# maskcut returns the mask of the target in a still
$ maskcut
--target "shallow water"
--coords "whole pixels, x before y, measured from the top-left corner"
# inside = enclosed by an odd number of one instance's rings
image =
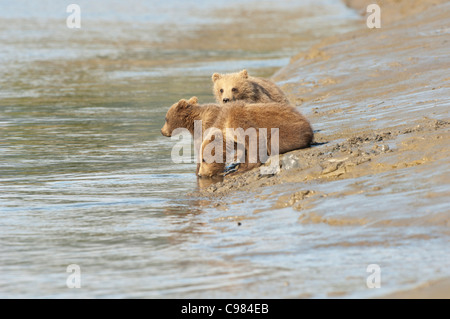
[[[367,264],[387,260],[397,266],[382,274],[392,287],[416,283],[416,275],[398,276],[406,260],[415,263],[423,257],[413,251],[434,251],[424,257],[430,273],[439,273],[448,263],[448,257],[438,252],[444,248],[441,237],[424,233],[421,227],[408,229],[411,239],[397,238],[376,223],[390,223],[389,217],[374,220],[367,216],[357,216],[355,208],[364,205],[366,197],[330,195],[315,206],[318,215],[337,205],[346,209],[330,212],[327,221],[347,222],[349,226],[334,228],[323,222],[316,223],[311,215],[303,216],[289,208],[271,210],[270,202],[230,198],[236,205],[211,207],[210,200],[188,196],[198,188],[194,163],[174,164],[169,157],[174,141],[160,135],[160,131],[167,108],[178,99],[197,95],[202,103],[212,101],[210,76],[214,72],[231,72],[246,68],[255,76],[269,76],[289,62],[289,57],[307,49],[321,37],[351,30],[357,22],[356,15],[337,1],[269,2],[215,1],[151,1],[147,3],[111,1],[78,1],[82,11],[82,29],[67,29],[65,7],[49,0],[30,5],[26,0],[0,3],[0,153],[0,257],[0,296],[5,297],[46,298],[77,297],[134,298],[211,297],[226,298],[351,296],[362,297],[377,295],[365,286]],[[383,187],[383,181],[365,177],[357,180],[311,185],[317,193],[352,192],[366,184]],[[81,269],[81,289],[68,289],[66,266],[77,263]],[[395,209],[395,205],[407,205],[386,190],[386,202],[380,203],[379,212]],[[436,206],[422,209],[443,212],[443,201],[436,201]],[[398,188],[405,175],[398,170]],[[419,236],[429,236],[427,241],[413,241]],[[405,247],[400,255],[397,246]],[[364,245],[376,241],[378,245]]]

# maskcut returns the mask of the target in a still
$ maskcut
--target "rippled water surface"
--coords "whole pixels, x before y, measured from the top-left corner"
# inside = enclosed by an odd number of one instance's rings
[[[176,101],[196,95],[203,102],[213,101],[210,76],[214,72],[231,72],[246,68],[255,76],[269,76],[289,62],[290,56],[308,48],[322,36],[353,29],[357,16],[337,1],[244,2],[240,1],[77,1],[81,8],[81,29],[68,29],[65,23],[68,13],[60,1],[2,1],[0,8],[0,165],[0,296],[5,297],[46,298],[77,297],[150,298],[216,297],[225,298],[352,296],[372,296],[365,285],[366,269],[373,256],[379,256],[378,246],[360,248],[358,236],[364,231],[382,241],[379,227],[369,225],[344,231],[324,225],[304,226],[290,209],[264,210],[264,202],[236,204],[232,210],[207,206],[209,200],[188,196],[198,188],[194,163],[174,164],[169,157],[174,142],[159,133],[167,108]],[[434,248],[432,239],[417,247],[406,239],[385,243],[384,257],[407,260],[410,249],[428,251]],[[78,264],[81,270],[81,289],[69,289],[66,284],[69,264]],[[316,188],[352,188],[345,180]],[[345,205],[349,211],[354,204],[331,198],[327,205]],[[442,254],[433,254],[429,264],[442,264]],[[392,247],[405,245],[404,256]],[[411,280],[406,276],[398,279],[401,284]],[[412,230],[412,238],[421,234]],[[377,183],[362,179],[360,183]],[[260,207],[261,213],[250,213]]]

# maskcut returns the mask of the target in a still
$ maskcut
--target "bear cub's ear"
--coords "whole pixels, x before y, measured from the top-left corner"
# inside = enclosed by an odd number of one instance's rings
[[[248,73],[246,69],[242,70],[239,74],[240,76],[246,79],[248,78]]]
[[[192,97],[188,100],[188,104],[193,105],[194,105],[198,103],[198,98],[194,96]]]
[[[180,108],[187,108],[191,105],[194,105],[198,103],[198,98],[194,96],[187,100],[183,99],[179,100],[177,107],[178,106]]]
[[[221,78],[221,75],[217,73],[214,73],[212,76],[212,81],[214,82]]]
[[[184,108],[188,106],[188,101],[184,99],[183,99],[179,100],[177,107],[178,106],[180,108]]]

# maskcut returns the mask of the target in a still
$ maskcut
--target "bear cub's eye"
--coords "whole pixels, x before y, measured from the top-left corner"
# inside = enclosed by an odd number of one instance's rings
[[[232,92],[237,92],[238,91],[237,88],[232,88]]]
[[[225,91],[222,89],[220,89],[220,93],[223,93]]]

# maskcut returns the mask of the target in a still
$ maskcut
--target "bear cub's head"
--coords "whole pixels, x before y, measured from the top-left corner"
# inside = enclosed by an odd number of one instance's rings
[[[197,97],[192,97],[188,100],[182,99],[178,102],[172,105],[169,109],[166,115],[165,119],[165,123],[161,130],[162,135],[167,137],[171,137],[174,130],[178,128],[187,128],[188,123],[190,116],[191,110],[193,105],[197,105],[198,101]]]
[[[219,129],[215,128],[211,128],[205,132],[205,136],[201,145],[200,160],[201,160],[198,173],[198,177],[205,177],[210,178],[216,176],[223,176],[225,165],[223,161],[224,158],[223,149],[225,141],[223,139],[222,133]]]
[[[252,84],[249,80],[249,76],[247,70],[243,70],[237,73],[223,74],[214,73],[212,76],[212,80],[214,84],[213,89],[214,94],[218,103],[222,104],[234,101],[241,100],[249,102],[252,102],[253,93],[254,89]]]

